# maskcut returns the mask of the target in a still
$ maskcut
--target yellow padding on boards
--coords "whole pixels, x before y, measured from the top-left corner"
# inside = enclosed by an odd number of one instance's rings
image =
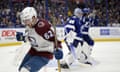
[[[120,38],[97,38],[99,39],[96,38],[92,40],[96,41],[94,42],[111,42],[116,41],[120,41]],[[64,40],[61,40],[61,42],[64,42]]]
[[[12,46],[21,45],[23,43],[21,42],[13,42],[9,43],[0,43],[0,47],[8,46]]]
[[[120,38],[98,38],[97,40],[97,38],[93,40],[96,42],[111,42],[116,41],[120,41]]]

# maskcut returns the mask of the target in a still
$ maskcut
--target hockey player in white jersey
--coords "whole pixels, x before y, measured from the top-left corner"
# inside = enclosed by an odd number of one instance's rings
[[[57,40],[57,45],[56,47],[55,40],[55,34],[53,30],[51,28],[51,24],[49,24],[49,22],[43,19],[38,19],[37,16],[36,10],[32,7],[27,7],[22,10],[21,15],[20,14],[22,25],[23,23],[26,27],[27,25],[27,29],[26,31],[28,32],[28,36],[27,37],[31,44],[31,47],[29,51],[24,58],[19,68],[19,71],[22,72],[37,72],[50,61],[53,57],[54,54],[57,60],[62,59],[63,54],[61,48],[62,48],[61,43],[61,42]],[[16,37],[18,41],[21,41],[26,39],[21,32],[17,32]]]

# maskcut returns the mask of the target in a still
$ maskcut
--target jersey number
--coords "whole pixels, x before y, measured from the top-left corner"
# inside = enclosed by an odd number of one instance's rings
[[[54,36],[51,30],[50,30],[44,34],[45,39],[48,39]]]

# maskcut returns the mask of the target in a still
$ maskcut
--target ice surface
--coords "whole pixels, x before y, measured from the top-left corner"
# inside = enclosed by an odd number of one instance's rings
[[[93,55],[94,59],[98,61],[99,63],[98,65],[92,66],[88,66],[82,65],[76,62],[71,66],[71,69],[67,70],[63,70],[60,72],[120,72],[120,42],[96,42],[94,47],[93,50],[92,57]],[[12,46],[10,47],[0,47],[0,72],[18,72],[17,69],[17,67],[13,66],[13,59],[15,55],[15,50],[21,46]],[[57,61],[56,60],[52,60],[54,61],[51,61],[48,65],[41,69],[42,70],[38,72],[57,72],[59,71],[55,70],[57,67],[57,63],[53,63]],[[66,47],[63,42],[63,48],[65,49]]]

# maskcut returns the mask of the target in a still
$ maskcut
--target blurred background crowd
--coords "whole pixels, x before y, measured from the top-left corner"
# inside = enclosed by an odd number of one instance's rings
[[[87,7],[91,9],[91,10],[95,12],[95,17],[97,22],[98,23],[93,26],[105,26],[120,27],[120,9],[119,4],[120,6],[120,1],[118,0],[0,0],[0,28],[17,28],[24,27],[21,23],[20,21],[20,17],[19,16],[22,9],[27,6],[32,6],[36,8],[38,15],[39,18],[43,18],[48,20],[49,21],[53,24],[62,25],[64,25],[65,22],[68,17],[73,15],[73,12],[76,7],[84,8]]]

